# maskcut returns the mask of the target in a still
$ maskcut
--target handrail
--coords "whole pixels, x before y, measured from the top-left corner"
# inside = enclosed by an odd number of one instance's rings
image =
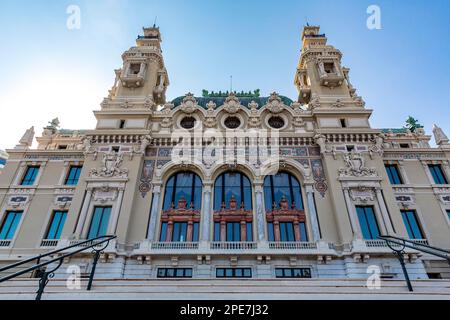
[[[405,264],[403,255],[405,254],[405,248],[409,248],[415,250],[430,254],[447,260],[450,266],[450,251],[421,243],[416,242],[410,239],[405,239],[400,237],[388,235],[379,235],[378,238],[385,241],[388,247],[393,250],[394,254],[396,254],[399,261],[401,265],[402,269],[409,291],[412,292],[413,290],[412,286]],[[392,244],[397,245],[395,248]],[[438,252],[433,252],[432,250],[436,251]]]
[[[0,272],[8,270],[36,260],[36,264],[33,266],[7,276],[0,278],[0,283],[17,277],[24,274],[37,270],[41,271],[40,275],[39,286],[37,293],[36,300],[40,300],[44,290],[50,278],[54,278],[54,272],[61,266],[64,259],[92,248],[93,250],[94,258],[88,283],[87,290],[91,290],[93,279],[98,261],[101,253],[105,250],[111,240],[115,239],[117,236],[108,235],[94,238],[72,245],[35,256],[31,258],[0,268]],[[42,258],[60,253],[69,249],[77,247],[90,243],[90,245],[82,247],[79,249],[62,255],[44,262],[40,262]],[[43,271],[41,268],[58,261],[58,265],[50,271]],[[96,249],[94,248],[104,243],[107,243],[100,249]]]
[[[378,237],[384,240],[388,239],[395,244],[395,240],[401,241],[397,244],[401,245],[405,244],[406,247],[417,250],[449,260],[450,258],[450,250],[448,250],[432,246],[418,242],[414,240],[406,239],[400,237],[394,236],[389,236],[382,236]],[[427,250],[429,249],[434,250],[440,252],[444,253],[442,254],[438,253]],[[418,246],[424,248],[419,249]],[[409,243],[413,244],[412,245],[412,246],[408,244]]]

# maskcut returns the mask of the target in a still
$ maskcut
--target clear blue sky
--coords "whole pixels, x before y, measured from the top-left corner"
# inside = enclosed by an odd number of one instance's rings
[[[59,116],[63,128],[92,128],[96,123],[91,111],[99,108],[99,104],[113,83],[115,68],[121,67],[121,53],[133,45],[143,26],[151,26],[156,16],[162,32],[164,56],[171,82],[167,98],[172,99],[190,91],[200,96],[202,89],[225,90],[229,88],[229,76],[233,74],[235,90],[260,89],[265,96],[274,91],[296,100],[297,94],[293,81],[301,44],[300,35],[307,18],[310,24],[319,24],[331,43],[344,53],[343,64],[351,69],[351,80],[374,113],[371,120],[372,127],[402,127],[408,115],[415,116],[431,134],[432,123],[437,123],[450,135],[450,118],[448,114],[450,103],[450,0],[417,1],[383,1],[291,0],[267,1],[247,0],[243,1],[221,0],[132,0],[38,1],[0,0],[0,38],[2,42],[0,53],[0,109],[0,148],[10,148],[16,143],[26,128],[35,125],[38,136],[49,119]],[[367,7],[373,3],[381,7],[382,30],[370,30],[366,28]],[[66,9],[71,3],[81,8],[81,30],[69,31],[66,27]]]

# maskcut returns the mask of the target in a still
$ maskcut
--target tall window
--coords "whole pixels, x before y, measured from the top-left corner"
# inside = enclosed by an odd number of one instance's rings
[[[111,211],[111,207],[95,207],[89,231],[88,236],[89,239],[93,238],[107,235],[108,227]]]
[[[413,210],[402,210],[401,212],[404,223],[408,233],[410,239],[424,239],[423,234],[419,225],[417,218],[416,212]]]
[[[391,184],[395,185],[398,184],[402,184],[402,180],[401,180],[397,165],[387,164],[386,163],[385,167]]]
[[[267,176],[265,179],[264,184],[265,205],[267,211],[271,211],[274,206],[279,206],[282,199],[287,199],[289,208],[293,208],[293,204],[295,204],[295,208],[299,210],[304,210],[303,202],[300,184],[296,178],[290,174],[285,172],[280,172],[279,174]]]
[[[164,202],[163,209],[165,211],[171,209],[172,207],[177,208],[180,200],[184,199],[187,203],[187,207],[196,210],[201,210],[202,187],[202,183],[200,178],[195,173],[189,172],[181,172],[172,176],[168,181],[166,186]]]
[[[25,174],[22,180],[21,185],[25,186],[29,186],[34,185],[35,181],[39,171],[39,166],[28,166],[26,170]]]
[[[253,241],[253,233],[252,222],[253,218],[252,207],[252,189],[249,179],[243,174],[239,172],[227,172],[218,177],[215,182],[214,195],[214,241],[226,241],[230,242],[245,241]]]
[[[23,211],[8,211],[6,214],[0,229],[0,240],[9,240],[13,239],[14,236],[19,223],[23,213]]]
[[[239,172],[227,172],[218,177],[215,182],[215,188],[214,211],[220,211],[223,205],[226,209],[230,209],[230,204],[232,199],[235,200],[239,208],[243,204],[245,210],[252,210],[252,196],[251,185],[249,179],[243,174]]]
[[[361,228],[364,239],[368,240],[372,240],[376,239],[380,235],[378,226],[373,208],[374,207],[368,206],[356,206],[357,213]]]
[[[189,172],[180,172],[170,177],[166,185],[165,196],[163,206],[163,210],[161,218],[161,223],[160,242],[199,242],[199,230],[200,214],[202,195],[202,183],[200,178],[195,173]]]
[[[275,175],[267,176],[264,181],[264,192],[268,233],[268,241],[294,242],[307,241],[307,235],[306,231],[304,207],[300,183],[292,174],[285,172],[280,172]]]
[[[49,228],[46,235],[45,239],[54,240],[59,240],[67,217],[67,211],[54,211],[52,219]]]
[[[82,166],[71,166],[68,174],[65,181],[65,185],[77,185],[79,180],[80,175],[82,168]]]
[[[429,169],[434,180],[435,184],[446,184],[448,183],[440,165],[431,164],[433,165],[428,165]]]
[[[450,220],[450,210],[446,210],[447,215],[449,220]]]

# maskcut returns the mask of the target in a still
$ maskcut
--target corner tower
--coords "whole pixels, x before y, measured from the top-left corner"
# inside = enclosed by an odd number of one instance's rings
[[[144,35],[137,38],[135,46],[124,52],[122,56],[123,62],[123,67],[115,71],[116,75],[116,79],[113,87],[110,91],[109,99],[139,98],[144,99],[151,100],[158,105],[166,103],[165,93],[169,83],[169,79],[162,54],[161,45],[162,41],[160,31],[158,27],[152,27],[143,29]]]
[[[349,82],[349,70],[341,65],[342,54],[339,50],[332,46],[327,44],[327,37],[320,30],[320,26],[305,26],[302,35],[302,47],[300,59],[295,78],[295,84],[299,92],[299,102],[303,104],[308,104],[316,97],[324,98],[331,97],[338,97],[342,100],[354,99],[359,101],[360,98],[355,95],[356,91]]]

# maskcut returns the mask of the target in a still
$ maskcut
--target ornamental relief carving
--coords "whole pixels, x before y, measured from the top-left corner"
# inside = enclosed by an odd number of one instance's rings
[[[238,112],[240,107],[240,102],[239,100],[234,93],[231,93],[226,99],[224,105],[224,110],[229,113],[232,114],[234,114]]]
[[[184,113],[189,114],[193,114],[198,107],[198,106],[197,102],[192,93],[188,93],[183,100],[183,101],[180,108]]]
[[[120,168],[123,162],[123,155],[112,151],[107,153],[103,153],[103,157],[102,162],[103,166],[99,169],[93,168],[90,173],[90,177],[101,178],[110,178],[114,177],[119,178],[124,178],[128,177],[128,169],[122,169]]]
[[[276,92],[273,92],[269,98],[266,107],[272,114],[277,114],[282,112],[285,106],[282,101],[282,100]]]
[[[364,156],[360,153],[356,153],[354,150],[350,153],[343,154],[344,161],[347,167],[339,169],[339,175],[342,177],[377,177],[377,173],[375,168],[369,168],[365,166],[365,160]]]
[[[351,189],[349,193],[352,200],[356,202],[360,202],[365,203],[369,201],[374,201],[375,197],[375,193],[373,189],[365,187],[361,187],[356,189]]]

